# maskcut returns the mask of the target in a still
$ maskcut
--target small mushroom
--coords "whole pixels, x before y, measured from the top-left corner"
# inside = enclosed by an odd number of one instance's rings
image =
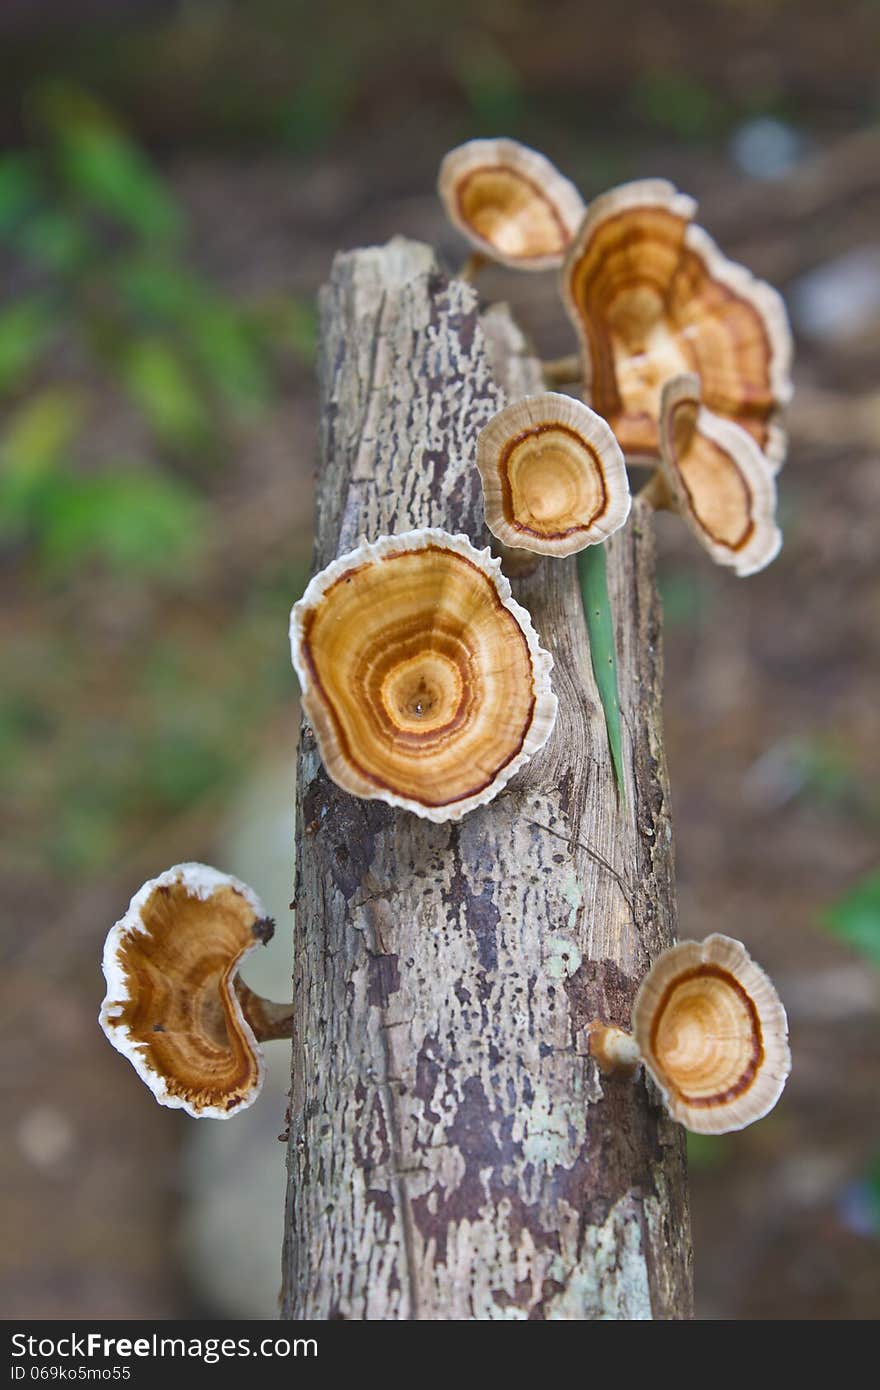
[[[193,1117],[225,1118],[251,1105],[261,1090],[264,1073],[261,1041],[292,1036],[292,1008],[259,998],[235,976],[248,954],[271,939],[274,927],[253,891],[240,881],[201,863],[178,864],[143,885],[106,939],[102,963],[107,989],[98,1020],[110,1043],[129,1060],[161,1105],[183,1109]]]
[[[567,256],[562,275],[563,299],[581,341],[586,400],[608,420],[629,462],[655,463],[659,457],[658,428],[662,387],[668,379],[693,371],[699,376],[704,404],[715,413],[738,423],[753,437],[774,468],[785,456],[785,436],[775,419],[790,397],[791,336],[784,304],[775,290],[723,255],[710,236],[692,222],[697,204],[665,180],[646,180],[623,185],[593,200]]]
[[[661,954],[641,984],[633,1007],[632,1032],[644,1063],[662,1093],[670,1114],[693,1132],[718,1134],[741,1129],[766,1115],[778,1102],[791,1066],[785,1010],[771,981],[738,941],[715,933],[702,942],[683,942]]]
[[[476,459],[483,486],[486,523],[493,534],[507,546],[562,557],[604,541],[627,520],[631,500],[623,454],[606,421],[586,406],[569,396],[549,392],[519,400],[495,414],[478,436]]]
[[[607,1075],[621,1075],[630,1076],[636,1071],[642,1060],[636,1041],[631,1034],[618,1027],[595,1020],[588,1027],[589,1052],[603,1073]]]
[[[542,154],[511,139],[482,139],[469,141],[448,153],[442,161],[437,187],[448,216],[482,256],[513,268],[538,271],[559,267],[585,212],[584,202],[574,185]]]
[[[558,704],[550,686],[551,656],[541,648],[527,611],[514,600],[498,560],[472,546],[465,536],[428,528],[361,544],[314,577],[291,613],[291,648],[303,702],[328,774],[339,786],[359,797],[380,799],[434,821],[454,820],[492,799],[551,734]]]
[[[783,540],[775,518],[777,497],[774,474],[753,437],[731,420],[716,415],[702,404],[699,377],[687,373],[665,384],[661,399],[660,433],[661,468],[644,490],[647,499],[677,511],[715,562],[731,568],[742,578],[766,567],[778,554]]]

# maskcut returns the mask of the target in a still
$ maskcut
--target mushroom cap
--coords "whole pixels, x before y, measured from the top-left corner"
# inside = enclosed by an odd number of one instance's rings
[[[659,455],[658,426],[661,388],[668,379],[692,371],[700,377],[704,402],[711,410],[742,425],[777,469],[784,459],[786,439],[775,418],[791,395],[791,335],[784,303],[776,290],[727,258],[703,229],[692,224],[696,203],[664,180],[644,180],[621,186],[593,200],[567,255],[562,275],[563,301],[581,340],[586,398],[609,422],[629,462],[656,462]]]
[[[667,382],[662,391],[660,428],[661,468],[678,510],[704,548],[718,564],[733,568],[741,578],[765,568],[778,554],[783,540],[775,519],[777,496],[773,471],[752,436],[731,420],[715,415],[701,403],[699,378],[690,373]]]
[[[360,797],[383,800],[434,821],[456,820],[472,809],[491,800],[551,734],[558,704],[550,686],[551,656],[541,648],[527,612],[513,598],[499,561],[472,546],[466,537],[428,528],[361,544],[314,577],[291,613],[291,648],[305,711],[313,728],[327,772],[338,785]]]
[[[694,1132],[718,1134],[741,1129],[767,1114],[779,1099],[791,1067],[785,1010],[771,981],[738,941],[715,933],[702,942],[685,941],[660,954],[640,986],[633,1009],[632,1028],[646,1067],[661,1091],[670,1114]]]
[[[266,941],[266,918],[258,898],[244,883],[205,864],[186,863],[174,866],[143,885],[106,939],[102,963],[107,989],[99,1016],[100,1025],[113,1046],[128,1059],[162,1106],[183,1109],[193,1117],[225,1118],[251,1105],[261,1090],[264,1074],[262,1051],[242,1013],[233,982],[244,957]]]
[[[537,271],[559,267],[584,214],[585,205],[576,187],[542,154],[509,138],[471,140],[447,153],[440,166],[437,189],[450,219],[480,253],[492,260],[514,268]]]
[[[491,532],[507,546],[563,557],[603,541],[626,521],[632,503],[623,454],[607,423],[591,409],[566,394],[546,393],[518,400],[495,414],[478,436],[476,459],[483,486],[486,522]]]

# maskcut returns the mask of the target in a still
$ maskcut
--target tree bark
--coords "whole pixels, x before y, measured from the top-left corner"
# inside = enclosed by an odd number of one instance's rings
[[[631,522],[608,543],[609,584],[616,626],[626,775],[626,808],[618,800],[591,664],[574,560],[547,559],[513,587],[553,656],[560,715],[549,743],[495,801],[454,824],[436,825],[378,802],[353,799],[329,782],[308,726],[302,730],[298,768],[293,1064],[283,1299],[284,1316],[297,1319],[637,1319],[690,1317],[690,1241],[683,1136],[644,1079],[604,1079],[588,1055],[586,1026],[596,1017],[627,1027],[634,993],[650,960],[674,939],[673,846],[660,718],[661,634],[650,515],[636,502]],[[474,454],[477,431],[508,398],[542,389],[540,369],[504,308],[481,313],[473,287],[441,276],[429,248],[395,238],[389,245],[340,255],[321,297],[322,422],[315,567],[368,538],[432,524],[487,542]]]

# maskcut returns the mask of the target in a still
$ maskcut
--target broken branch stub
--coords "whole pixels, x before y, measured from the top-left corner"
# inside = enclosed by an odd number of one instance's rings
[[[672,840],[660,723],[660,634],[649,511],[636,502],[630,524],[608,541],[608,579],[616,621],[627,810],[620,809],[590,660],[574,559],[543,561],[513,588],[553,657],[559,718],[548,742],[492,803],[440,825],[384,803],[354,798],[328,778],[309,727],[303,729],[298,764],[293,1066],[283,1311],[295,1319],[681,1318],[691,1316],[690,1249],[682,1135],[645,1082],[599,1077],[586,1028],[597,1018],[626,1028],[640,978],[655,955],[673,941]],[[429,248],[399,240],[338,257],[321,302],[321,429],[315,569],[367,539],[433,525],[487,543],[474,449],[479,431],[507,400],[542,390],[540,369],[508,314],[496,307],[481,316],[473,288],[441,277]]]

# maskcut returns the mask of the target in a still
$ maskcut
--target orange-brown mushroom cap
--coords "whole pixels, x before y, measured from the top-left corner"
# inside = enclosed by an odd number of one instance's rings
[[[550,735],[558,707],[548,679],[553,659],[541,648],[527,611],[514,601],[498,560],[474,548],[466,537],[428,528],[363,544],[316,575],[291,613],[291,648],[305,709],[330,778],[350,793],[405,808],[434,821],[454,820],[492,799]]]
[[[689,373],[665,384],[661,397],[660,440],[662,473],[676,508],[703,547],[718,564],[733,568],[741,578],[765,568],[778,554],[783,540],[776,522],[776,485],[772,469],[753,438],[734,422],[714,414],[701,403],[699,378]]]
[[[185,1110],[194,1117],[225,1118],[251,1105],[261,1090],[264,1073],[262,1052],[243,1013],[234,987],[237,970],[249,952],[265,942],[271,929],[258,899],[245,884],[204,864],[178,864],[144,885],[133,898],[124,917],[111,930],[104,946],[103,967],[107,989],[98,1020],[112,1045],[128,1058],[161,1105]]]
[[[526,270],[544,270],[559,267],[584,213],[586,205],[575,187],[541,153],[510,139],[474,139],[449,152],[442,161],[437,187],[449,218],[482,254],[505,265]]]
[[[724,1133],[742,1128],[767,1114],[779,1099],[791,1067],[785,1010],[771,981],[738,941],[716,933],[701,943],[686,941],[662,953],[642,982],[633,1008],[633,1033],[647,1069],[662,1092],[669,1112],[689,1129],[701,1133]]]
[[[777,292],[723,255],[709,234],[691,223],[697,204],[664,180],[645,180],[621,186],[594,200],[568,253],[562,275],[563,299],[581,340],[586,398],[610,423],[629,462],[657,462],[660,394],[666,380],[690,371],[699,375],[704,404],[715,413],[738,422],[777,468],[785,456],[785,437],[775,419],[790,396],[791,336],[784,304]]]
[[[606,539],[627,520],[631,501],[623,454],[607,423],[588,407],[569,396],[549,392],[519,400],[498,412],[481,431],[477,443],[476,463],[482,478],[486,523],[492,533],[507,546],[563,557]]]

